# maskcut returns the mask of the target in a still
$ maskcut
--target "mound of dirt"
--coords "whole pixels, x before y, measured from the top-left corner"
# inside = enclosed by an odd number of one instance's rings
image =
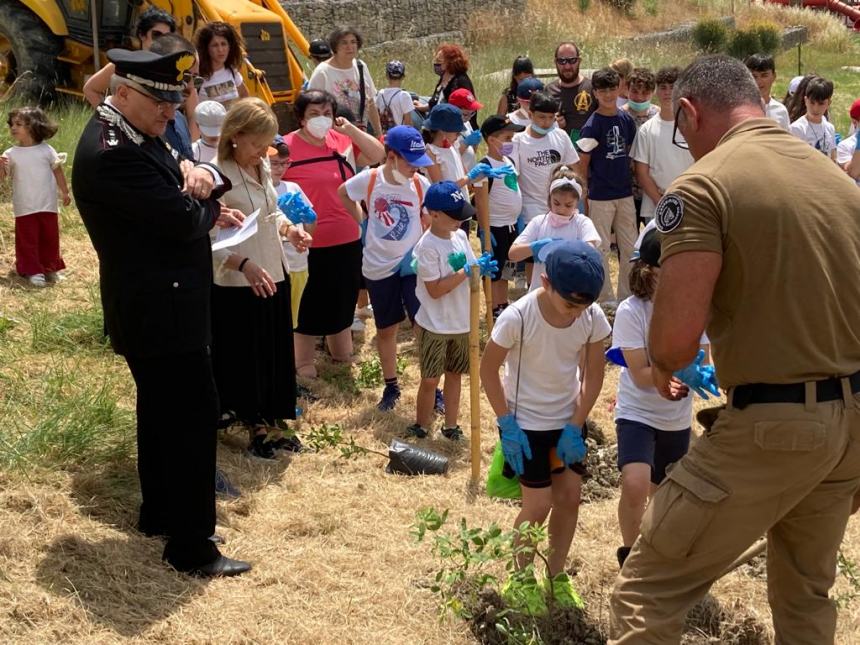
[[[614,496],[620,484],[620,473],[617,468],[617,444],[601,445],[590,436],[586,441],[588,449],[586,460],[586,466],[591,475],[590,479],[585,482],[582,492],[582,502],[586,503],[608,499]]]
[[[761,621],[760,616],[738,602],[729,607],[723,607],[713,596],[709,594],[692,608],[686,618],[686,631],[681,640],[682,645],[701,645],[715,643],[723,645],[768,645],[771,641],[766,626]]]

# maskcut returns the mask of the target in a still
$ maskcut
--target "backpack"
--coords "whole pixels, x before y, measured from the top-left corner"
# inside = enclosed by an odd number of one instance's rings
[[[399,125],[395,120],[391,108],[391,102],[401,95],[399,94],[405,91],[401,89],[397,92],[392,94],[391,99],[387,102],[385,102],[384,93],[380,92],[379,97],[383,105],[383,109],[379,111],[380,121],[383,134],[393,127]]]
[[[488,195],[492,190],[494,179],[493,177],[487,177],[488,189]],[[480,163],[485,163],[489,165],[492,165],[488,156],[485,156],[477,162]],[[512,158],[505,156],[502,158],[516,168],[516,164]]]

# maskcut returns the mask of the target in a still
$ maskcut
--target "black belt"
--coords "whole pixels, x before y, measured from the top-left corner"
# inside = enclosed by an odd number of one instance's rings
[[[782,384],[764,384],[760,383],[740,385],[732,389],[731,396],[731,404],[734,408],[743,409],[752,404],[773,403],[806,403],[806,388],[805,383]],[[815,382],[816,400],[822,402],[837,400],[843,398],[842,382],[840,378],[832,378]],[[848,376],[852,395],[860,391],[860,371]]]

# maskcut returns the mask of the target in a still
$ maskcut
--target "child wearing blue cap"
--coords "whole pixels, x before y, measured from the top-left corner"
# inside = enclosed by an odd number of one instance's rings
[[[612,347],[621,350],[626,366],[622,370],[619,380],[615,413],[618,453],[618,467],[621,472],[621,495],[618,508],[618,516],[623,545],[616,552],[621,567],[639,533],[640,525],[648,499],[665,477],[667,466],[679,460],[688,450],[691,430],[692,402],[688,387],[674,376],[670,385],[676,400],[668,400],[662,397],[654,385],[648,353],[648,336],[653,308],[653,297],[658,285],[661,244],[658,231],[653,229],[644,235],[638,251],[630,262],[629,287],[632,295],[619,304],[614,321]],[[701,340],[702,350],[708,351],[708,339],[704,334]]]
[[[409,435],[424,438],[429,434],[434,405],[434,394],[443,373],[445,377],[443,390],[445,417],[442,433],[447,439],[458,440],[463,436],[457,422],[461,385],[461,375],[469,371],[469,292],[468,277],[477,260],[461,225],[473,216],[474,210],[455,183],[450,181],[441,181],[430,186],[424,199],[424,206],[430,218],[430,227],[420,239],[414,250],[418,278],[416,293],[421,306],[415,319],[419,327],[418,345],[420,360],[421,381],[416,399],[416,423],[406,430]],[[461,258],[459,262],[450,262],[455,257]]]
[[[604,273],[599,252],[584,241],[556,241],[547,251],[545,271],[540,274],[541,287],[529,293],[503,311],[496,322],[481,361],[481,380],[488,399],[497,417],[507,472],[518,477],[522,488],[522,506],[513,526],[518,527],[524,522],[543,524],[551,513],[549,524],[550,553],[547,573],[556,602],[562,606],[583,606],[563,568],[576,528],[586,452],[584,440],[585,421],[602,388],[604,371],[603,341],[612,331],[603,312],[595,302],[603,285]],[[515,575],[502,590],[507,602],[537,615],[547,612],[544,598],[548,585],[541,588],[533,575]],[[523,570],[534,558],[525,554],[518,559],[518,567]],[[504,366],[504,378],[498,372]]]
[[[358,202],[364,201],[368,211],[362,263],[362,272],[371,303],[377,331],[376,342],[385,382],[384,391],[377,407],[384,412],[394,408],[400,396],[396,367],[397,333],[400,323],[408,316],[413,323],[420,304],[416,297],[416,276],[412,266],[412,251],[426,227],[422,225],[422,201],[431,183],[415,171],[433,163],[426,153],[421,134],[409,125],[389,128],[385,138],[386,160],[382,167],[364,170],[338,187],[338,194],[345,208],[359,220],[364,217]]]

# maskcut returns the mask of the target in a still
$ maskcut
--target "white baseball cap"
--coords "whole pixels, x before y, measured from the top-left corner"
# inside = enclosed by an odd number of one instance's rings
[[[791,79],[788,88],[788,94],[795,94],[801,81],[804,79],[804,76],[796,76]]]
[[[195,118],[202,134],[211,137],[216,137],[220,135],[220,130],[226,115],[226,109],[222,104],[216,101],[208,100],[199,103],[195,109]]]

